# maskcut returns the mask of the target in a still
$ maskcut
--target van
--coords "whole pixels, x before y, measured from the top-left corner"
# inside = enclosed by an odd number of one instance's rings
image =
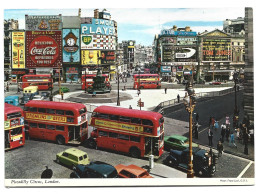
[[[8,96],[6,97],[5,98],[5,103],[7,103],[15,106],[19,106],[19,96]]]
[[[26,104],[30,99],[31,101],[34,96],[39,94],[38,87],[39,86],[29,86],[23,89],[23,96],[21,100],[21,104]]]

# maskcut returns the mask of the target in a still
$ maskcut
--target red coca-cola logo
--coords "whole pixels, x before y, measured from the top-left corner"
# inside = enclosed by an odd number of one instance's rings
[[[59,47],[57,42],[52,37],[48,36],[38,36],[32,41],[29,47],[29,54],[32,61],[36,64],[40,66],[48,66],[53,64],[57,59],[59,55]]]

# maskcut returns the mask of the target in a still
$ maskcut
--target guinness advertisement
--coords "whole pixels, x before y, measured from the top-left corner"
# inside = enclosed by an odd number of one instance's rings
[[[202,53],[203,61],[231,61],[231,40],[229,39],[212,39],[208,38],[203,40],[203,48]]]
[[[171,45],[164,45],[163,47],[162,58],[162,62],[173,62],[174,58],[174,53],[173,46]]]
[[[101,64],[113,64],[115,61],[115,52],[113,51],[101,51]]]
[[[196,47],[175,47],[175,61],[178,62],[193,62],[197,61],[197,52]]]
[[[62,49],[61,31],[27,31],[26,34],[26,61],[27,67],[31,68],[32,67],[57,67],[60,65],[57,63],[62,61],[61,55],[62,57]]]

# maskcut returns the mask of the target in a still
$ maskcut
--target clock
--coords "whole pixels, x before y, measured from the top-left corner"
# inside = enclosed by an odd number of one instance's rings
[[[70,37],[67,41],[68,46],[72,46],[75,45],[75,39],[71,38]]]
[[[128,43],[132,46],[133,44],[133,42]]]

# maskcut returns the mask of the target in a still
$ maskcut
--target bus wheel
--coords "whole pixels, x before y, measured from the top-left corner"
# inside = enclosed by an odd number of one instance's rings
[[[89,139],[88,143],[88,147],[94,149],[98,148],[97,147],[96,143],[94,139]]]
[[[65,138],[64,137],[59,135],[59,136],[56,137],[56,140],[59,145],[61,145],[65,144]]]
[[[129,152],[131,157],[136,158],[140,158],[140,150],[138,148],[134,147],[132,147]]]

